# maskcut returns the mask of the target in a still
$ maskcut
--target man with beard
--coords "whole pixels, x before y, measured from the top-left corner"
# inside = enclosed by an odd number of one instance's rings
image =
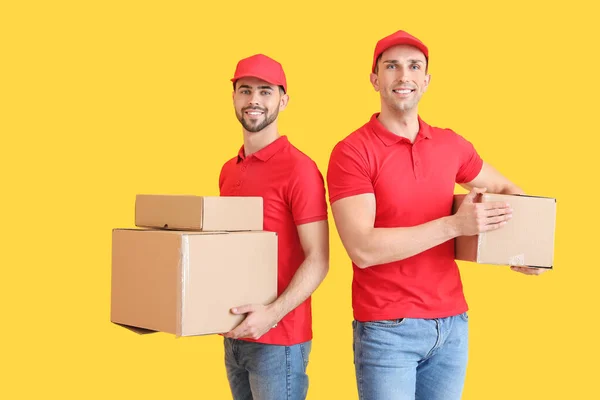
[[[286,108],[289,99],[284,71],[278,62],[262,54],[258,54],[239,61],[233,79],[233,101],[236,115],[243,128],[243,145],[236,156],[223,165],[219,182],[221,196],[261,196],[264,201],[264,229],[278,233],[278,298],[269,305],[252,304],[239,306],[231,310],[236,314],[246,314],[245,321],[224,336],[225,360],[228,378],[234,399],[276,400],[287,399],[306,399],[308,380],[306,372],[312,337],[311,305],[310,296],[327,274],[329,261],[327,210],[323,177],[314,162],[290,143],[287,137],[279,134],[277,123],[279,112]]]
[[[451,130],[429,126],[418,115],[418,102],[430,83],[428,48],[418,39],[401,30],[378,41],[375,49],[370,79],[374,89],[380,93],[381,111],[373,115],[369,122],[338,143],[331,154],[327,177],[331,206],[338,232],[353,264],[354,356],[358,391],[361,399],[388,400],[457,400],[461,398],[467,362],[468,316],[459,271],[454,259],[454,238],[461,235],[472,235],[501,228],[511,217],[510,205],[503,202],[480,204],[474,202],[476,196],[486,190],[494,193],[517,194],[523,191],[482,160],[470,142]],[[455,182],[471,190],[456,214],[451,215]],[[515,271],[536,276],[544,270],[524,267],[511,267]]]

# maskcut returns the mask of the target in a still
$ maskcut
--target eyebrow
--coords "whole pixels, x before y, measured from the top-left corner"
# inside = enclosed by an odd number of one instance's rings
[[[424,61],[417,59],[409,59],[408,61],[411,63],[417,63],[424,64]],[[399,64],[399,61],[397,60],[386,60],[382,62],[384,63],[395,64]]]
[[[265,89],[274,90],[274,87],[266,85],[262,85],[264,86],[258,86],[257,89]],[[240,85],[239,88],[240,89],[244,88],[248,89],[252,89],[252,86],[248,85]]]

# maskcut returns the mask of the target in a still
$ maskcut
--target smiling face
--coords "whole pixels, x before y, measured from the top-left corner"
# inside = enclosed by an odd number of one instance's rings
[[[427,73],[427,61],[424,54],[416,48],[408,45],[398,45],[386,49],[382,54],[377,64],[376,73],[371,73],[371,82],[376,91],[380,92],[382,106],[394,111],[401,112],[406,112],[410,110],[416,109],[417,104],[429,85],[430,77]]]
[[[233,94],[234,106],[237,117],[245,130],[249,132],[259,132],[270,125],[277,120],[279,111],[284,109],[287,102],[287,95],[283,93],[278,86],[253,77],[241,78],[235,82],[235,89]]]

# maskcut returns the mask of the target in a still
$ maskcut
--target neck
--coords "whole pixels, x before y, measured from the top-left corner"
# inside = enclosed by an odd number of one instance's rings
[[[258,132],[249,132],[243,128],[244,149],[245,155],[246,157],[258,151],[267,146],[276,140],[280,137],[277,127],[276,122],[274,122],[262,130]]]
[[[410,110],[404,111],[400,111],[391,109],[383,104],[378,119],[386,129],[395,134],[409,139],[413,144],[419,131],[418,110],[416,106]]]

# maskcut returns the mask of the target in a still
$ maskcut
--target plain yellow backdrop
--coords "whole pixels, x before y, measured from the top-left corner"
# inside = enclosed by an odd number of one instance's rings
[[[229,391],[223,364],[222,338],[216,336],[180,338],[165,334],[139,336],[109,322],[111,228],[132,226],[135,193],[216,195],[221,163],[235,155],[241,143],[241,128],[233,113],[230,80],[238,59],[260,52],[280,60],[287,73],[291,103],[280,115],[280,131],[315,160],[324,174],[332,146],[378,111],[379,99],[368,80],[375,41],[401,28],[415,34],[430,47],[431,86],[420,104],[420,115],[432,125],[452,128],[474,143],[482,157],[532,194],[558,197],[555,269],[540,277],[527,277],[503,267],[460,263],[471,317],[470,360],[463,399],[589,399],[597,397],[597,361],[600,356],[596,328],[600,271],[597,255],[598,92],[597,13],[582,0],[556,3],[538,1],[468,2],[341,2],[313,1],[296,2],[62,1],[3,1],[0,6],[0,154],[2,235],[0,257],[0,398],[5,399],[228,399]],[[310,381],[309,399],[356,399],[351,342],[350,263],[331,224],[331,272],[313,297],[315,338],[309,367]]]

